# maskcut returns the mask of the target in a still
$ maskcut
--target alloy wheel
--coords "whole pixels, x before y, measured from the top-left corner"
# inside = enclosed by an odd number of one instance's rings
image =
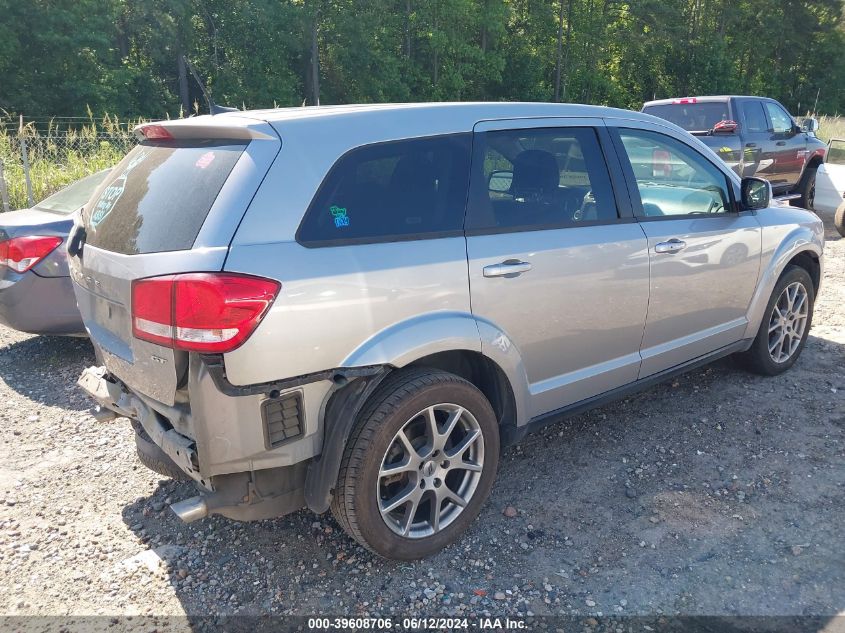
[[[428,407],[410,418],[394,436],[384,455],[380,466],[377,484],[379,509],[383,520],[393,532],[403,537],[415,539],[428,537],[444,529],[460,515],[469,503],[479,484],[484,462],[484,438],[479,423],[471,413],[459,405],[444,403]]]
[[[770,318],[768,333],[768,348],[770,356],[775,363],[783,363],[787,361],[793,356],[800,345],[806,329],[808,313],[808,299],[807,290],[801,282],[794,282],[785,287],[773,308]]]

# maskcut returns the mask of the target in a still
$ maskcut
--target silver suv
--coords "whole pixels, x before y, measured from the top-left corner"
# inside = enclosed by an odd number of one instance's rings
[[[770,206],[771,189],[766,181],[736,177],[705,145],[669,122],[639,113],[589,106],[499,103],[325,107],[242,112],[139,126],[140,141],[94,195],[74,227],[68,248],[78,305],[102,366],[85,370],[79,383],[102,406],[101,417],[126,416],[135,427],[140,460],[162,474],[194,480],[201,494],[172,506],[186,522],[217,513],[240,521],[276,517],[306,507],[318,513],[331,510],[345,530],[365,547],[388,558],[413,559],[432,554],[455,540],[475,518],[494,484],[501,447],[516,442],[528,431],[732,353],[757,373],[776,375],[794,364],[806,341],[822,270],[823,230],[818,217],[801,209]]]

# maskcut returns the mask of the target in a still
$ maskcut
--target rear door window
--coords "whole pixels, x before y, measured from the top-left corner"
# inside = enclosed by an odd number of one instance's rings
[[[112,172],[105,186],[85,211],[86,242],[95,247],[122,254],[140,254],[190,249],[224,183],[247,146],[247,142],[219,141],[143,143],[134,148]]]
[[[461,134],[381,143],[357,148],[342,156],[330,171],[311,204],[297,233],[297,240],[305,246],[324,246],[371,242],[396,241],[458,235],[462,232],[469,174],[471,135]]]
[[[761,101],[741,101],[741,107],[745,120],[746,132],[768,132],[768,124],[764,110]]]
[[[607,167],[595,132],[592,128],[535,128],[484,132],[476,136],[473,173],[466,231],[488,232],[550,229],[616,220],[618,216]]]

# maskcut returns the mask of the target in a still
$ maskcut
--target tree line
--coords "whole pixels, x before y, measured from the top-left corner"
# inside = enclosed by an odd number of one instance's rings
[[[845,109],[845,27],[841,0],[29,0],[0,0],[0,109],[29,116],[84,116],[87,112],[157,118],[206,109],[198,86],[181,57],[188,56],[217,103],[246,108],[340,103],[451,100],[506,100],[583,102],[638,109],[647,99],[698,94],[757,93],[779,99],[796,114],[811,111],[836,115]]]

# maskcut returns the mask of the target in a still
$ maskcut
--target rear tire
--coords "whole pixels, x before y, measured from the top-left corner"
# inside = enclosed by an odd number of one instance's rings
[[[132,420],[132,424],[135,431],[136,452],[140,462],[149,469],[159,474],[177,481],[190,481],[190,477],[180,469],[165,452],[155,444],[141,426],[136,422]]]
[[[475,386],[456,375],[433,369],[399,370],[387,379],[363,410],[346,445],[332,504],[332,512],[347,533],[370,551],[391,559],[414,560],[434,554],[459,538],[477,516],[489,494],[496,476],[500,445],[497,419],[489,402]]]
[[[840,236],[845,237],[845,201],[837,208],[834,217],[834,225],[836,229]]]
[[[776,284],[767,306],[758,332],[750,349],[739,356],[740,363],[748,370],[762,375],[773,376],[784,372],[794,364],[804,348],[812,322],[815,293],[812,279],[805,269],[791,264],[784,272]]]
[[[813,167],[807,169],[796,191],[801,197],[793,201],[793,206],[801,207],[809,210],[813,210],[815,194],[815,190],[817,171],[817,167]]]

